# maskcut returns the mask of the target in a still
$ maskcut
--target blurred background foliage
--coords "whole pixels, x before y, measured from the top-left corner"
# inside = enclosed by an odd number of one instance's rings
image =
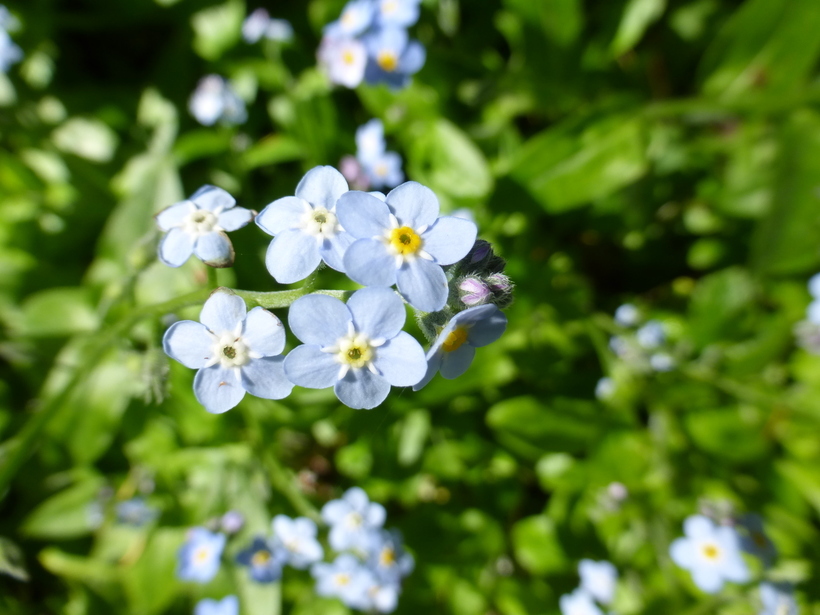
[[[820,612],[820,359],[795,346],[793,331],[809,300],[805,280],[820,267],[820,37],[820,4],[812,0],[425,0],[414,34],[427,47],[428,61],[408,89],[332,88],[315,64],[322,26],[339,16],[343,1],[263,2],[272,15],[292,21],[295,41],[249,46],[240,39],[241,20],[258,5],[238,0],[21,0],[7,4],[22,26],[13,36],[26,57],[0,78],[0,486],[0,612],[12,614],[189,614],[196,599],[239,591],[247,615],[279,614],[278,585],[260,590],[230,564],[206,587],[188,585],[174,578],[176,553],[186,530],[234,508],[249,517],[243,538],[265,529],[273,513],[300,514],[295,489],[317,506],[356,484],[388,508],[388,525],[399,527],[416,559],[397,613],[556,615],[559,596],[575,588],[579,558],[610,559],[622,574],[615,609],[619,614],[757,613],[751,585],[706,598],[666,554],[685,517],[704,507],[760,512],[780,553],[774,576],[797,583],[802,612]],[[205,286],[205,270],[198,261],[173,271],[156,262],[153,213],[212,182],[255,210],[292,191],[305,170],[355,152],[354,130],[373,117],[384,120],[389,145],[403,154],[407,177],[434,188],[446,211],[468,207],[519,285],[506,336],[482,351],[465,377],[436,381],[417,394],[398,391],[373,412],[345,409],[329,391],[298,390],[280,403],[248,397],[227,415],[209,416],[192,396],[192,372],[166,358],[160,347],[164,313],[148,307]],[[651,373],[611,353],[606,338],[622,331],[610,314],[628,300],[665,326],[676,369]],[[187,113],[187,100],[203,74],[229,76],[248,105],[249,119],[243,126],[202,128]],[[277,288],[262,264],[268,237],[252,226],[235,233],[236,268],[219,271],[219,284],[258,291]],[[342,604],[314,596],[309,574],[288,570],[282,588],[282,613],[345,614]],[[116,522],[114,506],[138,493],[162,513],[142,528]],[[600,377],[612,377],[616,392],[603,402],[593,392]],[[629,491],[625,500],[610,497],[616,481]],[[196,305],[176,316],[197,317]]]

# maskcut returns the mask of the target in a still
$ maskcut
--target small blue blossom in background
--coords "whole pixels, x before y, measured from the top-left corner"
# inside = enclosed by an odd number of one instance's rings
[[[336,206],[338,199],[348,191],[348,184],[340,172],[329,166],[320,166],[310,170],[297,185],[294,196],[280,198],[266,206],[256,218],[256,224],[264,231],[274,237],[268,248],[265,261],[268,270],[278,283],[292,283],[304,279],[317,268],[322,261],[335,270],[344,272],[343,259],[344,254],[354,238],[343,230],[337,217]]]
[[[382,529],[386,516],[386,512],[383,506],[377,503],[372,503],[365,492],[360,488],[354,487],[346,491],[341,499],[333,500],[325,504],[321,511],[322,519],[330,526],[329,541],[332,548],[338,551],[349,549],[354,549],[366,552],[373,538],[371,533]]]
[[[148,505],[142,497],[136,497],[117,503],[116,512],[117,521],[124,524],[140,527],[149,524],[158,518],[160,513],[157,509]]]
[[[23,56],[21,49],[12,42],[9,31],[14,30],[18,25],[17,21],[9,12],[5,6],[0,5],[0,72],[4,73],[7,72],[11,65],[21,60]]]
[[[373,529],[370,533],[367,546],[368,558],[368,565],[378,578],[387,583],[395,583],[399,582],[413,571],[415,563],[413,557],[404,551],[402,537],[398,530]],[[370,506],[375,506],[371,502]]]
[[[375,6],[373,0],[352,0],[347,3],[343,9],[339,19],[327,25],[324,30],[324,35],[332,37],[354,37],[362,33],[369,28],[375,16]]]
[[[792,586],[784,583],[775,583],[765,582],[760,584],[760,598],[762,607],[758,615],[798,615],[799,610],[795,599]]]
[[[255,581],[261,583],[269,583],[281,579],[284,560],[283,554],[271,548],[264,537],[255,537],[251,545],[239,552],[236,557],[236,562],[249,568],[250,577]]]
[[[404,175],[401,169],[402,160],[400,155],[395,152],[386,151],[386,144],[384,139],[383,124],[379,119],[373,119],[357,129],[356,136],[357,151],[356,158],[361,167],[366,183],[363,189],[370,188],[374,189],[393,188],[403,182]]]
[[[238,296],[222,291],[215,291],[204,305],[200,317],[201,323],[186,320],[175,323],[167,330],[163,339],[163,347],[167,355],[188,367],[199,370],[194,379],[194,391],[198,401],[211,413],[222,413],[236,406],[247,392],[266,399],[281,399],[290,394],[293,386],[284,375],[282,353],[285,343],[285,332],[278,318],[263,308],[257,307],[248,312],[244,301]]]
[[[717,593],[723,586],[725,581],[744,583],[750,579],[750,574],[741,554],[740,539],[736,530],[732,527],[716,525],[711,519],[701,515],[695,515],[687,518],[684,522],[685,537],[676,539],[670,546],[670,556],[677,565],[691,573],[693,582],[706,593]]]
[[[652,319],[642,326],[636,333],[636,338],[640,346],[647,350],[652,350],[657,348],[663,344],[666,338],[665,332],[662,324]]]
[[[605,400],[609,399],[614,395],[616,388],[614,380],[609,377],[602,377],[597,382],[595,390],[595,396],[600,400]]]
[[[637,307],[632,304],[623,304],[616,309],[614,316],[615,322],[624,327],[632,327],[637,325],[640,321],[640,312]]]
[[[595,603],[591,595],[581,588],[578,588],[571,593],[563,595],[559,598],[559,603],[562,615],[604,615],[604,613]]]
[[[414,338],[402,330],[406,317],[404,303],[391,289],[373,287],[356,291],[346,304],[332,297],[316,294],[298,298],[290,308],[288,320],[291,330],[304,344],[293,349],[285,360],[285,372],[293,384],[309,388],[326,388],[332,386],[338,399],[351,408],[368,409],[376,407],[386,398],[392,386],[413,386],[423,377],[426,365],[422,348]]]
[[[614,565],[607,561],[596,561],[584,559],[579,562],[578,571],[580,578],[580,587],[589,594],[598,602],[604,605],[609,605],[614,598],[618,575],[617,570]]]
[[[228,534],[234,534],[240,531],[244,525],[245,520],[243,515],[240,512],[233,510],[227,512],[221,517],[220,522],[221,529]]]
[[[652,369],[657,372],[667,372],[672,370],[676,367],[676,363],[673,357],[669,354],[665,352],[658,352],[651,355],[649,359],[649,362]]]
[[[325,36],[321,41],[317,56],[320,65],[332,83],[350,88],[355,88],[363,81],[367,62],[367,50],[362,42],[354,38]]]
[[[410,83],[410,78],[422,68],[425,62],[426,56],[425,48],[418,41],[410,40],[405,30],[393,27],[389,27],[374,32],[365,37],[364,41],[368,55],[364,77],[368,84],[374,85],[384,83],[395,89],[406,87]]]
[[[484,305],[464,310],[455,315],[441,331],[427,353],[427,370],[423,379],[413,387],[416,391],[425,386],[439,371],[445,379],[453,379],[462,375],[472,363],[477,347],[485,346],[500,338],[507,326],[507,317],[494,305]]]
[[[228,125],[236,125],[244,123],[247,119],[247,114],[244,101],[238,95],[229,82],[219,75],[212,74],[204,77],[200,80],[189,101],[189,110],[192,116],[201,124],[205,126],[212,126],[218,122]]]
[[[753,513],[749,513],[740,517],[737,521],[737,527],[739,531],[740,539],[740,546],[743,551],[760,559],[766,567],[773,565],[774,561],[777,557],[777,550],[774,544],[765,532],[763,519],[760,515]]]
[[[357,239],[344,254],[344,269],[352,280],[367,286],[397,286],[400,293],[411,306],[426,312],[438,311],[444,307],[449,293],[447,279],[441,266],[454,264],[467,254],[475,242],[477,231],[475,224],[461,218],[439,217],[439,201],[431,190],[415,182],[406,182],[390,192],[384,201],[370,194],[354,191],[342,195],[337,206],[339,219],[345,230]]]
[[[288,42],[292,40],[294,35],[292,25],[287,20],[281,19],[271,18],[268,12],[263,8],[258,8],[251,13],[244,21],[242,27],[242,32],[244,40],[250,44],[256,43],[263,38],[270,40],[281,42]]]
[[[156,214],[155,219],[159,228],[166,233],[159,245],[158,251],[160,260],[169,267],[181,267],[193,253],[211,267],[230,267],[234,261],[234,251],[230,240],[225,233],[244,227],[254,216],[254,211],[235,206],[235,199],[224,190],[206,184],[198,190],[189,198],[168,207]]]
[[[371,603],[368,591],[373,582],[372,575],[368,569],[363,566],[355,556],[346,553],[340,555],[330,564],[322,562],[313,565],[310,572],[316,580],[316,593],[321,596],[328,597],[338,597],[346,606],[356,609],[367,610]]]
[[[272,543],[274,548],[280,553],[283,562],[297,569],[304,569],[323,558],[324,552],[316,537],[318,529],[314,521],[305,517],[293,519],[284,515],[277,515],[272,522],[273,536]]]
[[[376,22],[383,27],[397,27],[406,28],[410,27],[416,23],[419,17],[421,0],[377,0]]]
[[[198,602],[194,611],[194,615],[239,615],[239,602],[237,597],[233,595],[228,595],[220,601],[209,599],[204,599]]]
[[[179,579],[201,583],[206,583],[215,577],[220,567],[221,556],[227,539],[222,533],[213,533],[204,528],[198,527],[189,530],[187,539],[178,552],[178,560],[176,574]]]

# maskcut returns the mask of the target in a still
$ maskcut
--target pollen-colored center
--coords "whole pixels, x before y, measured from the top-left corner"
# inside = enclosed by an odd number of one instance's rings
[[[451,352],[456,350],[466,342],[468,334],[466,329],[462,327],[458,327],[450,332],[442,344],[442,349],[446,352]]]
[[[355,21],[355,16],[354,11],[350,10],[346,10],[341,17],[342,24],[349,27],[353,25]]]
[[[384,567],[389,567],[395,564],[395,552],[393,548],[389,547],[385,547],[379,555],[379,564]]]
[[[340,340],[337,358],[340,363],[348,365],[354,368],[360,368],[364,367],[371,362],[374,356],[374,351],[367,338],[361,335],[354,336]]]
[[[183,229],[190,234],[199,235],[205,234],[211,232],[217,224],[217,216],[211,211],[198,209],[190,213],[184,221],[182,225]]]
[[[410,227],[405,226],[393,229],[390,233],[389,240],[390,244],[398,254],[402,255],[415,254],[421,249],[422,243],[421,237]]]
[[[209,558],[210,552],[206,547],[202,547],[197,549],[194,555],[194,560],[198,563],[202,563]]]
[[[233,346],[225,346],[222,351],[223,355],[229,359],[235,359],[236,355],[236,351]]]
[[[718,558],[720,554],[720,550],[716,545],[712,544],[707,544],[702,547],[703,553],[706,558],[710,560],[714,560]]]
[[[323,239],[333,237],[340,229],[338,223],[338,219],[334,213],[323,207],[308,210],[303,216],[302,221],[302,227],[306,233]]]
[[[376,165],[375,170],[376,175],[380,177],[384,177],[387,173],[388,172],[387,165],[383,163],[379,163],[381,164]]]
[[[212,360],[213,363],[218,363],[224,368],[242,367],[250,361],[250,350],[240,335],[235,332],[225,332],[220,335],[214,337],[214,341],[211,352]]]
[[[393,51],[381,50],[377,56],[377,62],[381,69],[387,72],[392,72],[396,70],[398,65],[398,59],[396,55]]]
[[[394,0],[389,0],[382,3],[381,9],[383,14],[388,15],[392,14],[396,12],[398,8],[398,3]]]
[[[265,550],[259,550],[252,555],[251,562],[252,566],[258,567],[267,565],[271,559],[271,555],[269,551]]]
[[[354,64],[355,60],[355,56],[352,51],[348,49],[342,52],[342,60],[344,64],[349,65]]]
[[[351,579],[349,574],[344,573],[340,573],[335,576],[337,585],[344,586],[348,585]]]

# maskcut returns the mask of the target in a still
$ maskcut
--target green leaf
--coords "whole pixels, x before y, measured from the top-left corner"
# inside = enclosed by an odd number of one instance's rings
[[[523,145],[511,164],[510,175],[523,185],[548,212],[557,213],[578,207],[609,195],[641,178],[648,169],[645,147],[644,125],[639,118],[628,116],[611,116],[582,125],[574,121],[550,128],[532,138]]]
[[[416,410],[407,415],[402,424],[398,450],[398,460],[400,465],[405,466],[411,465],[418,460],[423,450],[424,444],[429,434],[431,424],[429,412],[425,410]]]
[[[763,427],[761,413],[753,411],[745,412],[737,408],[725,408],[693,412],[686,415],[685,424],[688,432],[697,446],[708,453],[734,461],[749,461],[761,458],[769,450],[762,431]]]
[[[373,455],[369,443],[365,440],[361,439],[357,441],[341,448],[337,451],[335,460],[340,473],[355,479],[361,479],[368,475],[373,465]]]
[[[83,536],[91,532],[94,528],[92,522],[92,505],[98,497],[100,488],[104,485],[104,480],[100,477],[88,477],[72,486],[65,489],[48,498],[38,506],[34,510],[25,520],[22,527],[22,533],[33,538],[46,539],[65,539]]]
[[[666,0],[629,0],[625,8],[616,34],[611,46],[612,54],[617,57],[632,49],[640,40],[648,28],[661,17],[666,7]]]
[[[181,528],[160,528],[152,534],[144,551],[139,558],[123,577],[124,588],[131,607],[131,612],[151,615],[164,611],[174,599],[181,586],[176,578],[175,571],[177,563],[177,551],[184,541],[186,529]]]
[[[99,319],[92,304],[90,293],[84,289],[71,287],[69,288],[53,288],[37,292],[27,298],[22,307],[22,318],[20,334],[31,337],[62,337],[96,330],[99,325]]]
[[[184,134],[179,137],[174,145],[173,153],[180,167],[195,160],[220,154],[230,150],[232,136],[230,132],[210,129],[199,129]]]
[[[0,537],[0,573],[5,574],[19,581],[29,581],[29,575],[26,569],[22,550],[16,543],[4,537]]]
[[[207,60],[216,60],[240,40],[242,23],[245,16],[245,8],[243,0],[229,0],[228,2],[202,10],[192,16],[191,22],[195,35],[193,43],[193,47],[198,54]]]
[[[522,567],[530,573],[536,575],[544,575],[562,570],[566,565],[566,557],[557,537],[553,521],[544,515],[537,515],[520,520],[513,526],[511,534],[515,558]]]
[[[244,567],[236,568],[235,580],[238,587],[242,615],[281,615],[281,583],[259,583],[253,580]]]
[[[696,287],[691,300],[689,310],[691,333],[696,342],[703,345],[731,337],[731,333],[737,330],[740,324],[739,317],[751,304],[754,294],[754,289],[750,276],[745,270],[736,267],[726,269],[701,279]]]
[[[248,170],[256,168],[300,159],[306,155],[304,145],[295,139],[284,135],[272,135],[262,140],[244,152],[239,161]]]
[[[63,151],[85,158],[94,162],[109,162],[113,156],[118,143],[117,134],[105,124],[96,119],[76,118],[71,118],[52,133],[52,140],[57,147]]]
[[[559,45],[564,46],[568,45],[575,41],[583,28],[584,16],[582,3],[578,0],[541,0],[537,2],[530,0],[505,0],[504,6],[518,13],[526,20],[541,27],[548,37]]]

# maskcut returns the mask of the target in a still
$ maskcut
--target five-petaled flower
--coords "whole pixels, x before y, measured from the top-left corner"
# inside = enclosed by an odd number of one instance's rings
[[[402,330],[406,317],[404,303],[391,289],[379,287],[372,287],[355,291],[346,304],[327,295],[313,294],[297,299],[290,308],[288,319],[292,331],[304,344],[293,349],[285,359],[285,374],[295,384],[309,388],[324,388],[332,386],[338,399],[351,408],[368,409],[378,406],[388,396],[391,386],[413,386],[423,377],[426,367],[423,350],[414,338]]]
[[[445,306],[448,295],[448,282],[442,267],[456,262],[466,255],[473,246],[477,232],[475,224],[461,218],[439,216],[439,201],[431,190],[411,180],[399,186],[390,192],[384,201],[371,194],[355,191],[348,192],[341,196],[337,205],[338,217],[343,226],[356,240],[347,250],[344,256],[344,268],[350,279],[367,286],[396,286],[403,297],[415,308],[426,312],[439,311]]]
[[[274,236],[267,250],[266,267],[278,283],[292,283],[305,278],[323,261],[336,271],[343,271],[343,254],[354,239],[342,229],[336,214],[336,205],[338,198],[348,191],[348,185],[342,174],[331,166],[320,166],[310,170],[298,184],[294,196],[281,198],[266,206],[256,218],[257,225],[267,233]]]
[[[194,615],[239,615],[239,603],[238,598],[234,595],[228,595],[220,601],[209,599],[204,599],[199,601],[195,607]]]
[[[387,513],[381,504],[371,502],[363,489],[354,487],[347,490],[340,499],[333,500],[325,504],[321,511],[322,519],[330,526],[329,541],[332,548],[338,551],[349,549],[357,549],[367,553],[368,547],[379,546],[372,543],[372,534],[374,530],[381,530]]]
[[[368,562],[370,569],[374,571],[378,578],[387,584],[396,584],[403,578],[411,573],[415,563],[412,555],[404,551],[402,538],[398,530],[391,530],[379,529],[370,531],[367,543]]]
[[[582,588],[578,588],[570,594],[561,595],[559,602],[562,615],[604,615],[602,610],[596,605],[592,596]]]
[[[483,305],[464,310],[455,315],[443,328],[427,353],[427,371],[423,379],[413,387],[415,391],[421,389],[440,371],[442,376],[447,379],[453,379],[463,374],[469,367],[474,357],[476,347],[486,346],[499,338],[506,329],[507,317],[494,305]]]
[[[198,400],[211,413],[222,413],[236,406],[247,392],[264,399],[281,399],[289,395],[293,386],[284,374],[282,353],[285,343],[285,333],[280,320],[261,306],[248,311],[241,297],[217,289],[205,303],[200,315],[201,324],[190,320],[176,322],[167,330],[162,345],[167,354],[187,367],[199,370],[194,380],[194,391]]]
[[[387,27],[397,27],[404,28],[412,26],[417,22],[419,15],[419,6],[422,0],[378,0],[378,8],[376,14],[376,20],[380,26]]]
[[[350,554],[345,553],[340,555],[331,563],[318,562],[311,567],[311,574],[316,580],[316,592],[319,596],[332,597],[338,597],[343,603],[352,608],[363,610],[368,609],[372,603],[368,592],[374,581],[372,572],[362,565],[356,557]]]
[[[670,546],[670,556],[678,566],[690,571],[693,581],[699,588],[708,593],[716,593],[722,588],[725,581],[743,583],[749,580],[750,574],[741,554],[739,535],[734,528],[726,526],[718,526],[710,519],[701,515],[695,515],[687,518],[684,522],[685,537],[676,539]]]
[[[317,533],[317,525],[307,517],[300,517],[293,519],[284,515],[277,515],[272,522],[273,536],[272,543],[274,548],[282,554],[283,561],[294,568],[303,569],[323,558],[324,552],[316,537]]]
[[[228,125],[235,125],[244,123],[247,119],[245,104],[229,82],[219,75],[212,74],[204,77],[199,81],[196,88],[189,101],[189,111],[200,124],[210,126],[218,122]]]
[[[273,582],[281,578],[284,558],[278,550],[273,549],[263,537],[257,536],[247,548],[239,552],[236,557],[236,562],[249,568],[250,577],[255,581],[261,583],[268,583]]]
[[[578,569],[579,575],[581,580],[580,587],[588,593],[600,603],[607,605],[611,603],[614,597],[618,575],[617,571],[614,565],[607,561],[596,561],[588,559],[583,559],[579,562]]]
[[[383,28],[368,35],[363,39],[368,54],[364,77],[368,84],[384,83],[393,88],[403,88],[409,83],[411,76],[420,70],[425,63],[426,53],[424,46],[417,41],[408,39],[408,33],[403,29],[392,26]]]
[[[176,575],[179,579],[205,583],[211,580],[219,571],[221,554],[225,545],[226,537],[220,533],[213,533],[202,527],[196,527],[189,530],[186,542],[181,546],[178,552],[178,563]]]
[[[181,267],[193,253],[208,265],[219,268],[232,266],[234,259],[234,252],[231,242],[225,233],[244,227],[254,216],[254,211],[235,206],[235,199],[224,190],[210,185],[205,185],[195,192],[190,198],[172,205],[156,214],[155,219],[160,229],[167,232],[159,246],[158,254],[161,261],[171,267]]]
[[[798,607],[794,596],[793,587],[785,583],[775,583],[765,582],[760,584],[760,597],[762,605],[762,609],[758,615],[798,615]]]

